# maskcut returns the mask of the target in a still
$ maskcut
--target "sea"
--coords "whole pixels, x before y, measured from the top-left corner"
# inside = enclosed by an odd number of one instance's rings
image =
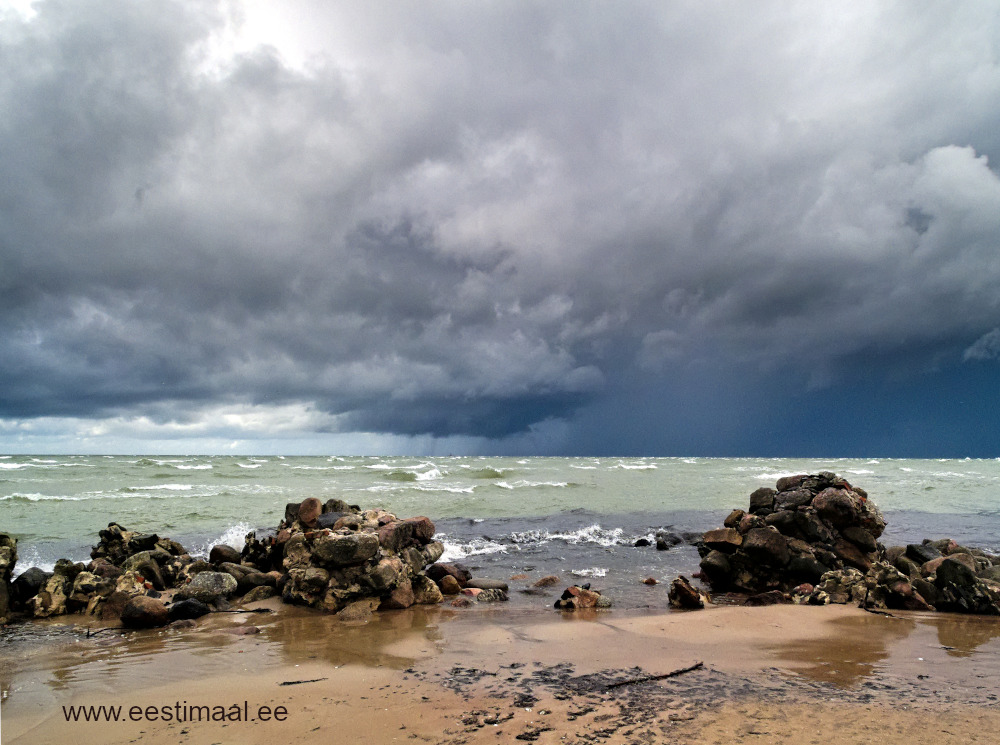
[[[519,587],[543,575],[556,575],[563,585],[589,583],[621,606],[641,608],[663,605],[663,591],[641,583],[648,576],[666,584],[676,575],[697,572],[698,554],[685,540],[665,550],[635,544],[644,538],[654,544],[658,532],[683,538],[719,526],[732,508],[747,508],[750,493],[786,475],[832,471],[865,490],[887,517],[885,545],[898,545],[949,536],[962,544],[1000,553],[1000,460],[670,458],[198,456],[36,456],[0,455],[0,530],[19,539],[16,574],[34,565],[49,570],[60,557],[86,562],[100,530],[113,520],[128,529],[170,537],[198,556],[220,542],[241,548],[248,533],[276,528],[287,505],[313,496],[323,501],[336,497],[364,508],[383,508],[401,517],[424,515],[433,519],[448,560],[465,563],[476,575],[501,579],[519,577]]]

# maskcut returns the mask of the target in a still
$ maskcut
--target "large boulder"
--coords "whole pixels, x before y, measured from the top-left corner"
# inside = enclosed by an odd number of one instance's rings
[[[176,593],[176,597],[180,599],[193,598],[207,604],[212,604],[236,594],[238,586],[236,579],[228,573],[207,571],[198,574],[187,584],[181,587]]]
[[[148,596],[139,595],[128,599],[120,616],[122,625],[131,628],[154,628],[164,626],[170,621],[167,607],[160,601]]]
[[[363,563],[376,556],[379,550],[379,538],[372,533],[334,533],[330,531],[322,531],[319,535],[314,537],[311,551],[313,560],[323,565],[340,566]]]

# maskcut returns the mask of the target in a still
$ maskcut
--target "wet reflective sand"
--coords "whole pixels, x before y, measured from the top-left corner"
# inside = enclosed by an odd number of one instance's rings
[[[838,707],[884,707],[899,719],[897,733],[909,732],[919,712],[973,706],[978,718],[991,717],[1000,663],[1000,620],[928,614],[875,615],[844,607],[714,608],[699,612],[561,614],[554,611],[497,607],[454,609],[445,606],[376,614],[369,623],[348,625],[326,615],[269,601],[266,614],[217,614],[201,620],[195,628],[126,633],[107,631],[88,637],[85,629],[52,622],[3,631],[0,673],[4,742],[55,742],[66,737],[81,742],[229,742],[314,741],[320,732],[365,741],[498,742],[497,730],[513,736],[541,728],[534,741],[558,743],[563,736],[593,737],[607,729],[605,742],[647,741],[686,733],[687,742],[709,742],[698,733],[716,727],[720,738],[753,738],[754,721],[795,731],[794,711],[846,716]],[[287,706],[290,713],[286,723],[153,722],[102,724],[64,721],[64,705],[160,705],[180,700],[222,706],[236,700]],[[697,663],[704,667],[669,679],[643,681]]]

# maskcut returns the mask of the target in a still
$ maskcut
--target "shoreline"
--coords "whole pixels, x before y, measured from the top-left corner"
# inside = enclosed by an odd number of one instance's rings
[[[758,608],[714,605],[702,611],[554,611],[489,607],[461,610],[433,607],[381,612],[362,624],[347,624],[327,614],[286,606],[270,614],[214,614],[194,627],[91,636],[66,632],[67,616],[40,626],[65,641],[18,644],[3,671],[3,742],[164,743],[311,741],[332,737],[345,742],[505,742],[515,738],[547,744],[564,741],[647,742],[676,737],[686,742],[807,742],[822,735],[822,742],[858,742],[878,731],[882,742],[902,742],[944,731],[973,743],[1000,724],[992,682],[1000,671],[1000,623],[991,618],[900,612],[889,618],[846,606],[781,605]],[[180,702],[216,707],[246,701],[249,707],[285,707],[286,721],[67,723],[63,705],[164,707]],[[699,661],[704,667],[669,679],[643,682],[638,679],[692,666]],[[278,608],[278,600],[253,605]]]

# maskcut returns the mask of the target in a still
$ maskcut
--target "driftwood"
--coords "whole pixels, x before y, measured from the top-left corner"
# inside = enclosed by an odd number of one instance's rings
[[[663,674],[657,675],[643,676],[616,682],[606,685],[604,690],[608,690],[624,686],[666,679],[674,677],[702,668],[705,664],[700,661],[689,667],[679,669]]]
[[[280,686],[286,686],[309,683],[318,682],[323,681],[329,678],[323,677],[324,678],[302,680],[286,681],[279,683]]]

